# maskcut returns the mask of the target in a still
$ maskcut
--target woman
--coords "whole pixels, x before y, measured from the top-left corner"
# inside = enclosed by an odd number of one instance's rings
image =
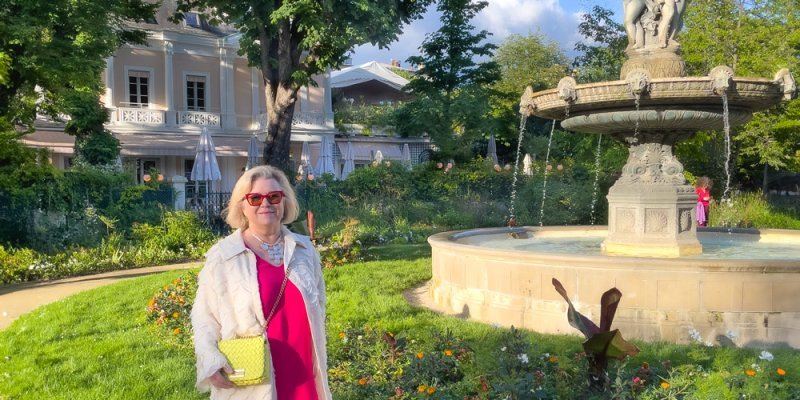
[[[291,232],[282,225],[295,221],[299,212],[296,196],[284,173],[272,166],[259,166],[246,171],[235,184],[227,209],[226,222],[236,231],[213,246],[206,255],[206,263],[199,275],[199,284],[192,314],[197,373],[197,388],[202,391],[211,390],[211,399],[311,399],[331,399],[327,376],[325,324],[325,288],[318,254],[308,238]],[[275,311],[266,329],[272,355],[271,377],[264,384],[234,387],[226,376],[233,372],[217,345],[218,340],[259,335],[274,305]],[[288,267],[291,267],[285,289],[279,300],[278,295]]]

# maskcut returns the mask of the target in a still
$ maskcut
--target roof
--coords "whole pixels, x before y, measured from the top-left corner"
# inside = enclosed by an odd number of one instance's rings
[[[118,133],[114,135],[120,142],[122,156],[180,156],[193,157],[196,153],[196,147],[199,140],[199,135],[124,133]],[[21,142],[26,145],[39,148],[46,148],[57,154],[73,154],[74,137],[59,131],[38,130],[22,137]],[[249,135],[231,135],[222,134],[213,136],[217,156],[237,156],[246,157],[249,143]]]
[[[361,65],[354,66],[331,72],[331,88],[338,88],[347,87],[370,81],[378,81],[397,90],[401,90],[409,81],[402,77],[375,61],[372,61]]]

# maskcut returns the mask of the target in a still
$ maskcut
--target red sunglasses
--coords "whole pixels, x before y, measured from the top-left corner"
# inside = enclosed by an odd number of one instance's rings
[[[258,207],[262,205],[262,204],[265,199],[270,204],[275,205],[280,203],[285,195],[283,191],[272,191],[264,194],[260,193],[249,193],[244,196],[244,199],[252,206]]]

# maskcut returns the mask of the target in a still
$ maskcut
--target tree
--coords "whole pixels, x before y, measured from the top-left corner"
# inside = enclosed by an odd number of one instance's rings
[[[146,32],[126,27],[126,21],[140,21],[153,15],[159,5],[145,0],[66,0],[32,1],[0,0],[0,78],[0,127],[0,131],[10,131],[15,124],[32,130],[37,113],[57,117],[66,111],[65,99],[76,91],[91,91],[95,100],[100,96],[101,86],[100,75],[106,65],[105,58],[111,55],[121,44],[129,42],[144,43]]]
[[[576,78],[580,83],[616,80],[619,79],[620,70],[626,58],[625,51],[627,44],[627,37],[623,26],[613,20],[613,12],[600,6],[594,6],[591,13],[582,15],[582,20],[578,27],[580,34],[591,43],[578,42],[574,49],[580,53],[574,60],[573,65],[577,70]]]
[[[439,0],[437,8],[442,15],[440,19],[442,25],[436,32],[428,34],[420,48],[421,55],[408,58],[408,63],[421,66],[417,74],[405,88],[417,98],[401,110],[397,129],[408,134],[429,133],[443,155],[451,157],[467,157],[474,137],[486,128],[484,115],[488,112],[487,86],[499,79],[499,67],[494,61],[478,62],[476,58],[491,57],[496,45],[482,42],[491,34],[485,30],[475,33],[470,21],[477,13],[489,4],[485,1],[459,0]]]
[[[491,108],[490,115],[495,122],[495,126],[492,130],[499,141],[510,144],[511,149],[518,138],[519,112],[519,102],[522,94],[527,86],[531,86],[534,91],[544,90],[556,86],[559,80],[568,74],[568,59],[555,41],[550,40],[541,34],[531,34],[524,36],[514,34],[507,37],[500,45],[495,54],[494,60],[498,65],[501,72],[501,78],[491,86],[495,94],[490,98]],[[531,117],[528,122],[529,131],[543,131],[549,128],[549,121],[536,117]]]
[[[75,137],[75,152],[77,161],[95,165],[109,165],[115,162],[120,150],[119,141],[108,132],[103,125],[109,121],[109,112],[97,100],[96,94],[91,91],[76,91],[66,98],[67,108],[70,118],[65,128],[65,132]]]
[[[800,11],[792,0],[776,0],[753,2],[718,0],[693,0],[690,11],[686,13],[686,31],[682,36],[681,42],[684,60],[691,75],[704,75],[717,65],[730,65],[738,76],[756,76],[770,78],[781,68],[796,70],[800,63]],[[753,121],[737,129],[734,139],[734,152],[741,177],[752,182],[761,182],[762,190],[767,188],[769,168],[797,171],[797,128],[800,124],[800,107],[796,101],[755,115]],[[711,153],[698,155],[702,157],[724,157],[726,154]],[[721,136],[703,132],[696,136],[713,136],[721,140]]]
[[[420,16],[430,0],[255,0],[244,2],[233,2],[225,0],[178,0],[178,8],[174,20],[181,20],[186,12],[197,11],[205,14],[211,24],[227,23],[241,31],[240,54],[246,54],[250,65],[260,68],[266,89],[266,106],[268,117],[267,139],[264,153],[265,163],[288,169],[292,119],[299,89],[308,84],[314,84],[312,76],[323,73],[329,68],[336,68],[345,60],[345,56],[357,45],[369,43],[383,47],[396,39],[403,25]]]

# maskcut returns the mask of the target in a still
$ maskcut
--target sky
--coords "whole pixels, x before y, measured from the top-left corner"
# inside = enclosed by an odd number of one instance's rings
[[[478,31],[484,29],[492,33],[488,41],[498,44],[510,34],[526,35],[539,32],[549,39],[558,42],[567,55],[572,55],[574,44],[581,39],[577,29],[581,14],[591,11],[592,6],[598,5],[613,11],[616,19],[620,20],[623,0],[488,0],[489,4],[471,21]],[[400,60],[403,67],[410,67],[406,61],[408,57],[418,54],[418,49],[427,33],[436,31],[440,25],[439,16],[433,4],[423,18],[405,27],[398,41],[391,44],[389,49],[379,49],[375,46],[367,45],[357,47],[352,54],[352,63],[357,65],[371,61],[376,61],[389,64],[392,59]]]

